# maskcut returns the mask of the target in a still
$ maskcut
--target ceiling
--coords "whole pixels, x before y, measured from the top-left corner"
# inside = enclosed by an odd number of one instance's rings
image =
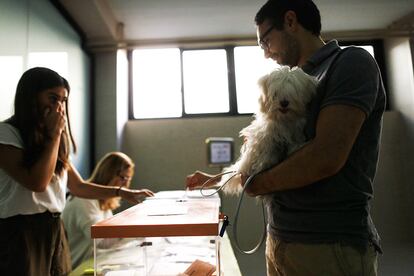
[[[255,41],[255,32],[254,17],[258,9],[264,4],[266,0],[119,0],[57,0],[58,5],[68,14],[85,35],[87,47],[91,50],[108,47],[132,47],[146,45],[198,43],[205,43],[217,41]],[[370,38],[377,38],[400,35],[411,35],[414,31],[414,0],[314,0],[321,12],[323,37],[332,36],[345,39]]]

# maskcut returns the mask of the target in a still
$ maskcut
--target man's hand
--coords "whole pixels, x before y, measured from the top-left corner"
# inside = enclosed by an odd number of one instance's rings
[[[254,191],[254,187],[253,183],[256,177],[255,177],[248,183],[248,187],[246,187],[245,191],[249,196],[253,196],[251,197],[257,196]],[[243,188],[245,187],[246,183],[250,176],[248,175],[240,174],[240,183]]]
[[[201,171],[197,171],[192,174],[187,176],[186,179],[186,188],[190,190],[195,190],[193,189],[199,188],[207,181],[211,179],[213,176]],[[219,180],[215,180],[208,183],[207,183],[205,187],[210,187],[215,185],[218,181]]]

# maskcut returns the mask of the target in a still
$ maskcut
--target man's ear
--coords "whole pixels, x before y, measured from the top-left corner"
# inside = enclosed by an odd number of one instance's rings
[[[289,10],[285,13],[284,20],[284,28],[285,30],[296,31],[298,24],[297,17],[295,12],[291,10]]]

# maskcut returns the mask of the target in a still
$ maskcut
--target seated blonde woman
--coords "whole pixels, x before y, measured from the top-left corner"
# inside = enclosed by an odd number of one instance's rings
[[[73,268],[77,267],[79,264],[93,256],[93,241],[91,237],[90,229],[92,225],[113,215],[112,211],[120,206],[120,197],[116,197],[102,200],[88,199],[70,196],[67,201],[66,205],[62,214],[62,218],[67,232],[71,254]],[[91,178],[87,181],[106,186],[118,186],[120,191],[123,187],[129,187],[134,173],[134,163],[126,154],[119,152],[112,152],[105,155],[98,163],[93,172]],[[142,197],[152,196],[153,192],[147,189],[142,189]],[[109,245],[100,244],[104,247]]]

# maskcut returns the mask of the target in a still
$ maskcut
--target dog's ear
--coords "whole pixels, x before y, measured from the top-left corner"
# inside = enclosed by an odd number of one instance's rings
[[[269,74],[267,74],[265,75],[260,78],[259,77],[258,83],[259,87],[263,90],[267,89],[267,83],[269,78]]]
[[[266,100],[268,96],[268,81],[270,77],[270,75],[268,74],[266,75],[265,75],[258,80],[258,84],[260,88],[261,92],[259,96],[258,102],[259,104],[259,109],[262,113],[266,113]]]

